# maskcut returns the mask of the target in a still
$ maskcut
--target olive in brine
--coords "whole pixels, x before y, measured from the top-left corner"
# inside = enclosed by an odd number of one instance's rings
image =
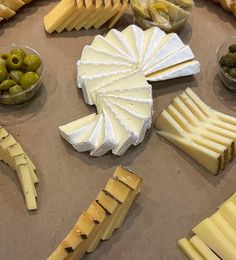
[[[0,65],[2,65],[6,66],[6,60],[1,58],[0,59]]]
[[[0,56],[1,59],[7,60],[9,56],[9,54],[7,53],[1,53]]]
[[[9,89],[9,93],[10,95],[14,95],[19,93],[23,91],[23,88],[19,85],[15,85],[10,88]]]
[[[24,62],[25,66],[28,71],[36,71],[41,65],[41,60],[39,56],[37,55],[29,54],[31,55],[27,55],[24,60]]]
[[[16,83],[14,80],[10,79],[7,79],[3,81],[2,82],[0,85],[0,90],[6,91],[11,87],[17,84]]]
[[[7,77],[8,75],[6,66],[2,65],[0,65],[0,84],[3,80],[7,79]]]
[[[36,83],[37,83],[37,82],[39,79],[39,75],[35,72],[28,72],[24,74],[21,79],[21,87],[22,85],[23,89],[26,89],[30,87]]]
[[[236,67],[236,53],[229,53],[223,57],[223,61],[225,66],[232,67],[230,68]]]
[[[10,53],[11,54],[17,54],[17,55],[22,57],[23,61],[26,56],[26,54],[24,50],[20,48],[14,48],[16,49],[12,49]]]
[[[24,74],[22,71],[18,70],[14,70],[10,71],[10,75],[9,73],[11,79],[13,80],[18,84],[20,84],[21,79]]]
[[[227,74],[228,72],[231,68],[226,66],[222,66],[222,68]]]
[[[229,52],[234,53],[236,53],[236,44],[234,44],[229,47]]]
[[[23,65],[23,61],[22,57],[16,54],[12,54],[8,57],[7,62],[7,67],[10,69],[20,69]]]
[[[232,78],[236,79],[236,68],[231,68],[233,69],[230,69],[228,73]]]

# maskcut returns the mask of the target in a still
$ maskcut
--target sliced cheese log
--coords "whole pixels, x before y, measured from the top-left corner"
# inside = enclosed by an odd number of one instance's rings
[[[209,218],[207,218],[195,227],[193,228],[193,232],[209,247],[218,255],[223,259],[232,260],[236,258],[236,248],[225,236]]]
[[[164,69],[160,71],[147,75],[146,76],[147,80],[150,81],[160,81],[172,79],[180,77],[188,76],[197,74],[200,70],[200,65],[198,61],[189,61],[181,64],[175,65],[169,68]]]
[[[134,173],[132,172],[128,169],[124,167],[120,166],[118,167],[117,167],[113,177],[116,178],[123,183],[129,186],[132,190],[132,192],[129,198],[124,210],[123,209],[123,214],[117,223],[117,227],[115,228],[120,228],[120,227],[122,224],[136,196],[140,191],[140,188],[142,183],[142,179]]]
[[[16,14],[15,11],[14,11],[8,7],[0,3],[0,17],[5,19],[9,19],[10,18]]]
[[[117,227],[115,226],[117,219],[117,214],[122,204],[120,201],[119,201],[107,191],[104,190],[100,192],[97,197],[97,203],[106,211],[107,217],[104,227],[101,232],[101,239],[104,240],[108,239],[109,237],[106,235],[109,234]]]
[[[144,71],[160,62],[161,60],[170,55],[183,48],[184,47],[184,43],[182,41],[176,33],[170,33],[165,36],[159,46],[158,45],[153,53],[153,56],[148,60],[146,64],[144,64],[143,69]]]
[[[15,12],[19,9],[24,5],[26,5],[24,4],[26,3],[21,0],[0,0],[0,4],[7,6],[7,7]]]
[[[117,200],[121,202],[121,203],[118,209],[114,215],[113,222],[109,224],[111,228],[104,234],[104,239],[109,239],[112,235],[115,229],[119,227],[121,223],[121,221],[125,216],[127,212],[126,209],[129,204],[129,199],[132,193],[132,189],[127,185],[118,180],[119,179],[110,178],[105,188],[105,191],[109,192],[112,196],[114,196]]]
[[[143,51],[143,55],[141,65],[142,67],[152,58],[153,54],[158,46],[159,46],[166,35],[166,33],[157,27],[151,27],[151,28],[145,31],[144,32],[144,36]]]
[[[221,214],[225,219],[233,228],[236,232],[236,205],[230,201],[225,203],[220,207],[219,211]]]
[[[133,51],[125,39],[125,38],[122,34],[122,33],[114,29],[113,29],[109,31],[105,37],[110,43],[120,49],[129,56],[132,60],[132,62],[135,62],[135,58],[133,52]]]
[[[148,75],[157,71],[159,71],[175,65],[185,62],[194,58],[195,57],[190,47],[188,46],[186,46],[177,51],[172,54],[171,54],[164,58],[159,62],[152,66],[146,70],[144,70],[145,75]]]
[[[81,77],[81,86],[83,93],[84,98],[86,103],[93,105],[95,101],[95,95],[94,93],[96,90],[108,85],[114,81],[116,81],[120,79],[120,78],[124,78],[126,76],[130,75],[130,74],[132,70],[128,69],[128,70],[119,71],[113,72],[114,73],[104,75],[100,74],[101,75],[85,78],[86,77]]]
[[[59,130],[62,137],[70,143],[73,144],[75,140],[89,128],[90,128],[91,125],[95,124],[98,117],[98,115],[94,113],[90,115],[89,115],[74,121],[67,124],[59,127]]]
[[[111,121],[117,140],[117,145],[112,149],[112,153],[120,156],[124,154],[127,150],[135,141],[135,137],[131,130],[124,124],[119,116],[119,114],[117,114],[109,103],[104,100],[103,101],[103,109],[105,110],[109,117]]]
[[[45,29],[48,33],[52,33],[54,31],[70,17],[73,13],[76,8],[75,1],[73,0],[61,0],[44,18],[44,23]]]
[[[178,240],[178,245],[188,258],[190,260],[204,260],[204,259],[199,253],[190,243],[186,238],[183,238]]]
[[[131,25],[125,28],[122,32],[122,34],[129,45],[133,51],[133,56],[135,57],[135,61],[136,63],[140,63],[142,59],[143,53],[143,48],[144,34],[142,29],[134,25]]]
[[[98,115],[98,117],[95,124],[93,124],[83,133],[77,138],[75,139],[73,144],[72,144],[74,148],[75,149],[79,152],[83,152],[92,150],[96,148],[96,141],[101,128],[102,127],[103,119],[102,115]]]
[[[210,218],[217,227],[225,236],[235,247],[236,245],[236,231],[222,215],[219,211],[218,211],[210,217]]]
[[[216,256],[212,250],[196,235],[189,240],[191,244],[198,252],[203,258],[204,259],[215,260],[219,260],[220,258]]]
[[[171,134],[167,132],[161,131],[157,131],[157,133],[178,147],[178,148],[186,153],[213,174],[216,175],[219,171],[221,163],[221,156],[220,154],[213,151],[193,142],[191,139],[188,139]]]
[[[90,155],[99,157],[103,155],[114,148],[117,144],[117,138],[114,131],[111,121],[108,115],[105,110],[102,110],[103,120],[103,124],[101,128],[99,134],[98,132],[98,137],[96,141],[96,148],[90,152]]]
[[[145,119],[137,115],[136,116],[128,111],[130,110],[126,110],[121,106],[120,106],[114,102],[110,102],[107,100],[112,107],[112,108],[122,121],[130,130],[133,134],[135,139],[133,145],[137,145],[143,141],[147,128],[147,123],[146,125]]]
[[[119,20],[124,14],[128,8],[129,7],[129,3],[128,0],[122,0],[121,3],[122,1],[122,6],[119,12],[110,19],[109,24],[109,28],[112,28]]]

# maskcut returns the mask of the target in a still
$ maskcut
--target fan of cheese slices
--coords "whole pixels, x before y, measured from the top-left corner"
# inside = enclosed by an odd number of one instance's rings
[[[33,0],[0,0],[0,21],[6,20],[10,18],[15,15],[18,10],[23,6],[26,4],[30,3]]]
[[[37,209],[37,203],[36,199],[37,197],[37,193],[34,185],[38,183],[38,179],[35,172],[36,168],[32,162],[23,150],[20,144],[15,140],[13,136],[9,134],[4,128],[0,126],[0,159],[11,167],[15,171],[16,171],[22,188],[25,199],[26,205],[28,210],[33,210]]]
[[[116,229],[120,228],[136,196],[140,191],[142,179],[126,168],[119,166],[116,170],[112,178],[110,178],[105,188],[98,195],[96,199],[92,202],[87,210],[82,213],[72,230],[60,244],[47,260],[73,260],[71,259],[77,260],[81,259],[86,252],[90,253],[94,251],[98,245],[100,240],[109,240]]]
[[[182,150],[198,162],[213,174],[216,175],[219,171],[224,169],[230,161],[232,161],[235,154],[236,130],[236,118],[224,114],[212,109],[208,106],[189,88],[188,88],[179,96],[174,99],[170,105],[159,114],[156,120],[155,125],[158,134],[165,138]]]
[[[199,62],[193,60],[194,56],[189,46],[185,45],[176,33],[166,34],[158,28],[154,27],[145,31],[132,24],[121,32],[114,29],[110,30],[105,37],[99,35],[95,37],[91,45],[84,47],[81,58],[77,63],[78,75],[78,87],[82,89],[84,97],[86,103],[91,105],[95,104],[99,113],[90,115],[60,127],[60,133],[78,152],[89,151],[91,156],[101,156],[110,150],[116,155],[122,155],[132,145],[137,145],[143,141],[147,129],[151,127],[152,119],[152,107],[153,103],[152,94],[152,88],[148,81],[158,81],[196,74],[200,70]]]
[[[128,8],[129,4],[129,0],[61,0],[44,18],[44,22],[45,30],[49,33],[55,31],[59,33],[66,29],[68,32],[74,29],[79,30],[83,28],[87,30],[93,27],[97,29],[104,25],[104,24],[108,22],[109,29],[114,26],[123,15]]]
[[[178,241],[178,245],[189,259],[198,260],[203,260],[207,259],[212,260],[218,260],[223,259],[228,260],[232,260],[236,259],[236,193],[234,193],[227,201],[222,204],[219,208],[211,217],[207,218],[201,222],[195,227],[193,229],[193,233],[195,234],[189,241],[185,238],[183,238]]]

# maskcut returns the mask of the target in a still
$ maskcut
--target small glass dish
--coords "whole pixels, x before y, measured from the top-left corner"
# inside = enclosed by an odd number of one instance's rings
[[[19,48],[23,49],[26,53],[27,54],[34,54],[39,56],[41,60],[41,65],[36,72],[37,72],[39,76],[39,80],[34,84],[30,87],[19,93],[12,95],[5,95],[7,94],[1,95],[0,93],[0,104],[9,105],[17,105],[25,103],[32,99],[33,99],[40,89],[42,84],[43,64],[42,59],[39,53],[35,50],[27,46],[18,44],[14,44],[10,45],[0,45],[0,53],[10,53],[11,50],[15,48]]]
[[[236,79],[232,78],[228,73],[226,73],[220,65],[220,63],[219,63],[222,56],[226,55],[229,51],[229,46],[233,44],[236,44],[236,36],[234,36],[229,38],[222,43],[220,45],[217,49],[216,52],[216,57],[217,69],[219,77],[224,86],[228,89],[233,92],[236,92]]]

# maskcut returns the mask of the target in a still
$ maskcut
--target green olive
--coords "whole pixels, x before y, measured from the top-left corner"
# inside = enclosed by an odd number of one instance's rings
[[[1,58],[5,60],[7,60],[10,55],[7,53],[1,53],[0,55],[0,59]]]
[[[41,65],[41,60],[39,56],[37,55],[29,54],[31,55],[27,55],[24,60],[24,63],[27,70],[32,71],[36,71]]]
[[[20,69],[23,65],[23,61],[22,57],[16,54],[11,54],[7,60],[7,67],[10,69]]]
[[[229,47],[229,51],[232,53],[236,53],[236,44],[234,44]]]
[[[2,65],[6,66],[6,60],[1,58],[0,59],[0,65]]]
[[[24,74],[21,79],[21,85],[23,89],[26,89],[30,87],[34,84],[39,80],[39,75],[35,72],[28,72]]]
[[[226,55],[225,55],[221,57],[219,61],[220,66],[223,66],[221,67],[225,66],[224,60]]]
[[[232,78],[236,79],[236,68],[231,68],[233,69],[230,69],[228,73]]]
[[[236,53],[228,53],[227,55],[223,56],[223,62],[225,66],[232,67],[230,68],[236,67]]]
[[[3,80],[7,79],[7,77],[8,75],[6,66],[2,65],[0,65],[0,84]]]
[[[222,69],[227,73],[231,68],[226,66],[222,66]]]
[[[16,49],[12,49],[10,53],[11,54],[16,54],[22,57],[23,60],[26,56],[26,54],[24,50],[20,48],[14,48]]]
[[[10,95],[14,95],[19,93],[23,91],[24,89],[19,85],[15,85],[9,88],[9,93]]]
[[[0,85],[0,90],[6,91],[7,90],[11,87],[17,84],[16,83],[14,80],[11,79],[7,79],[3,81]]]
[[[9,73],[11,79],[13,80],[18,84],[20,84],[21,79],[24,74],[22,71],[18,70],[14,70],[10,71],[10,75]]]

